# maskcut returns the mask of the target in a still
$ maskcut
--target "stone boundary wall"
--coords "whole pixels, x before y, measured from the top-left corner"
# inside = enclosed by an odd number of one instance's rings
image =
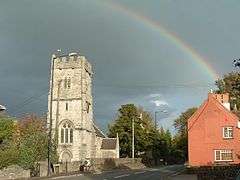
[[[82,166],[81,168],[82,163],[79,161],[69,162],[57,164],[54,165],[55,172],[56,174],[61,173],[68,173],[82,171],[89,171],[93,172],[98,171],[102,171],[116,169],[141,169],[146,167],[142,164],[142,159],[140,158],[135,158],[134,160],[130,158],[126,158],[112,159],[111,158],[107,159],[100,158],[90,159],[90,166],[84,167],[84,170]]]
[[[30,178],[30,170],[25,170],[22,168],[16,165],[11,165],[13,166],[10,166],[1,170],[0,173],[0,180],[7,179],[11,179]]]
[[[105,170],[118,168],[119,169],[139,169],[143,167],[142,160],[141,158],[135,158],[134,160],[130,158],[126,158],[112,159],[108,159],[94,158],[96,159],[92,159],[93,165],[95,169],[98,169]]]

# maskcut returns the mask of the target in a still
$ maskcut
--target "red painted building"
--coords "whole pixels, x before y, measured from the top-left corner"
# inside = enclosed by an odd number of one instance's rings
[[[192,116],[188,121],[188,142],[189,164],[191,166],[202,166],[220,164],[233,164],[240,163],[240,129],[238,117],[230,111],[229,96],[228,94],[217,94],[209,93],[207,98],[204,102]]]

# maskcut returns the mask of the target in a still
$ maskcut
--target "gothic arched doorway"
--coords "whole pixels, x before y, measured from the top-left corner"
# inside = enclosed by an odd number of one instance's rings
[[[70,152],[66,151],[62,153],[62,159],[61,157],[62,161],[63,162],[71,162],[72,156]]]

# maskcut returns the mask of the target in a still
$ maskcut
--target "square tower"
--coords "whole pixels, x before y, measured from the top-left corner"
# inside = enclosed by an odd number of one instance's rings
[[[58,146],[59,160],[62,161],[78,161],[82,159],[94,157],[95,135],[93,123],[92,82],[92,74],[93,74],[91,65],[84,56],[77,53],[71,53],[67,55],[52,55],[51,68],[50,88],[48,100],[48,124],[52,131],[52,138],[55,138]]]

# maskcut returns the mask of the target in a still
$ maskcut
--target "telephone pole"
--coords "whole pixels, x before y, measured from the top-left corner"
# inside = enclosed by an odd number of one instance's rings
[[[135,155],[134,156],[135,152],[134,154],[135,150],[135,118],[133,115],[132,122],[132,158],[134,161]],[[141,112],[138,118],[137,116],[138,119],[142,120],[143,116]]]
[[[59,116],[59,108],[60,94],[60,89],[62,80],[60,80],[58,81],[57,92],[57,102],[56,115],[56,119],[55,128],[56,126],[55,131],[55,137],[54,137],[56,141],[57,145],[58,143],[58,130]]]
[[[135,136],[134,131],[134,116],[132,119],[132,158],[134,161],[134,145],[135,147],[134,140],[135,139],[134,136]]]

